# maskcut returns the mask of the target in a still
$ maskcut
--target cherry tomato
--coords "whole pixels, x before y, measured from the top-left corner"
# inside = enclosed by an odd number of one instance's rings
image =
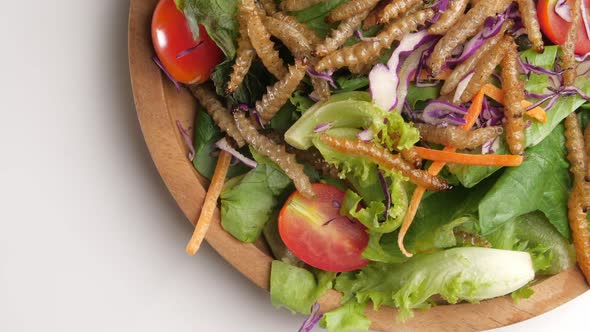
[[[368,236],[365,226],[356,220],[348,218],[339,214],[340,207],[345,193],[330,185],[317,183],[312,185],[317,197],[312,199],[305,197],[298,192],[293,193],[288,199],[282,209],[279,216],[279,233],[288,248],[302,261],[312,266],[326,271],[337,272],[350,271],[361,268],[368,264],[368,260],[362,258],[361,254],[368,242]]]
[[[200,25],[200,31],[199,38],[195,40],[184,14],[178,10],[173,0],[160,0],[153,14],[151,31],[154,48],[158,57],[168,72],[178,81],[184,83],[200,83],[208,80],[213,69],[223,59],[223,53],[208,35],[204,27]]]
[[[569,27],[571,23],[564,20],[555,12],[555,5],[557,4],[557,0],[539,0],[537,6],[537,12],[542,32],[555,44],[561,44],[565,41]],[[590,52],[590,40],[587,35],[582,17],[581,17],[580,20],[578,30],[578,38],[575,49],[576,53],[581,55]],[[585,0],[586,9],[590,7],[590,0]],[[574,0],[567,0],[568,4],[573,7]]]

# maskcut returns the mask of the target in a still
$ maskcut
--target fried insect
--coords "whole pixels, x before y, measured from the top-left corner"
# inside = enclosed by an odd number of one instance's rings
[[[282,10],[287,12],[292,11],[297,11],[302,10],[311,6],[322,2],[326,2],[328,0],[282,0],[280,3],[280,7]],[[271,0],[266,0],[269,1]]]
[[[529,39],[533,45],[533,47],[537,52],[542,53],[544,49],[544,45],[543,38],[540,28],[535,2],[532,0],[517,0],[519,8],[520,15],[526,30]]]
[[[307,150],[301,150],[297,149],[287,146],[287,152],[294,153],[299,161],[308,163],[315,169],[325,176],[329,176],[335,178],[339,178],[339,172],[337,168],[333,165],[327,162],[318,150],[314,148],[311,148]]]
[[[319,137],[323,143],[340,152],[356,156],[370,159],[381,166],[387,169],[393,169],[398,171],[404,176],[408,177],[412,182],[429,190],[438,191],[446,190],[451,188],[445,181],[435,176],[429,175],[427,171],[414,169],[407,162],[403,160],[399,154],[395,155],[390,153],[385,149],[371,142],[365,142],[358,140],[353,140],[342,138],[337,138],[323,134]]]
[[[504,56],[510,45],[514,43],[511,37],[505,35],[496,45],[485,53],[475,67],[475,73],[469,82],[467,87],[460,97],[461,103],[469,102],[472,98],[481,88],[487,81],[494,70],[499,64]]]
[[[378,13],[377,18],[377,24],[382,24],[390,22],[390,21],[399,17],[404,14],[410,9],[424,2],[421,0],[395,0],[397,1],[392,1],[384,7],[382,11]]]
[[[288,177],[292,179],[297,190],[307,197],[314,197],[315,195],[308,177],[303,170],[303,165],[297,163],[294,154],[287,153],[284,145],[279,145],[274,143],[268,138],[258,132],[244,112],[240,111],[234,111],[234,117],[236,125],[241,134],[249,145],[250,145],[257,151],[270,159],[282,169]]]
[[[474,149],[495,138],[502,134],[503,130],[502,127],[488,127],[467,131],[455,126],[439,127],[433,125],[417,123],[414,126],[420,131],[420,135],[423,140],[427,142],[449,146],[459,149]]]
[[[519,79],[518,62],[519,55],[516,45],[513,40],[507,52],[502,61],[501,66],[502,89],[504,94],[504,111],[505,117],[506,139],[509,149],[512,154],[523,154],[525,147],[524,129],[525,125],[523,117],[524,112],[524,108],[521,102],[525,99],[524,90],[524,83]]]
[[[589,225],[587,219],[587,215],[582,208],[579,199],[579,193],[574,189],[570,194],[568,201],[568,219],[576,254],[576,259],[579,267],[588,282],[590,283],[590,233],[588,229]]]
[[[325,100],[329,98],[331,96],[331,92],[330,87],[328,81],[325,80],[317,77],[311,77],[311,79],[312,85],[314,89],[314,93],[317,98],[321,100]]]
[[[441,69],[456,47],[464,42],[469,38],[475,35],[482,26],[487,17],[495,15],[505,10],[512,0],[499,0],[495,1],[480,1],[458,20],[437,43],[429,60],[428,64],[431,70],[432,76],[437,76]]]
[[[429,33],[441,35],[447,32],[457,21],[464,13],[469,1],[467,0],[451,0],[448,5],[448,8],[442,13],[440,17],[429,29]]]
[[[370,63],[366,64],[360,64],[354,65],[349,67],[349,71],[353,74],[364,75],[368,75],[374,65],[374,63]]]
[[[279,110],[289,99],[305,75],[307,67],[307,59],[299,60],[296,60],[294,65],[289,66],[289,71],[281,80],[277,81],[274,85],[267,88],[267,93],[263,96],[261,100],[256,103],[256,110],[263,121],[269,122]]]
[[[280,79],[288,72],[278,52],[274,47],[275,45],[271,40],[270,34],[264,25],[258,8],[254,1],[255,0],[242,0],[242,7],[247,14],[248,19],[247,28],[250,41],[257,54],[266,68],[278,79]]]
[[[332,10],[326,18],[327,22],[331,23],[347,19],[358,14],[367,10],[369,10],[375,6],[379,0],[352,0],[345,2]]]
[[[239,12],[238,13],[239,33],[240,35],[237,41],[237,48],[235,61],[231,75],[227,85],[226,92],[229,94],[233,93],[241,84],[247,74],[256,55],[256,52],[249,40],[247,26],[247,11],[245,11],[241,3],[238,8]]]
[[[509,19],[502,27],[499,33],[487,40],[484,44],[480,46],[474,54],[458,65],[453,70],[450,76],[445,80],[440,92],[441,95],[446,96],[451,94],[455,89],[459,83],[468,73],[472,71],[485,54],[496,45],[502,39],[505,32],[508,29],[514,24]]]
[[[418,169],[422,167],[422,159],[414,147],[407,149],[400,149],[398,150],[403,159],[409,163],[415,168]],[[391,135],[392,142],[392,146],[396,146],[399,144],[400,136],[397,132]]]
[[[198,101],[205,109],[222,131],[235,140],[238,146],[241,147],[245,145],[245,141],[240,132],[236,127],[232,117],[225,107],[221,104],[217,98],[217,95],[209,88],[202,85],[191,85],[189,88],[192,93]]]
[[[392,1],[390,0],[382,0],[371,10],[370,11],[368,15],[365,19],[363,23],[362,28],[365,30],[369,29],[377,25],[378,17],[379,13]]]
[[[562,46],[562,69],[564,69],[563,77],[564,85],[569,86],[573,85],[576,78],[575,63],[575,45],[577,40],[578,28],[580,18],[582,2],[581,0],[575,0],[574,4],[570,8],[572,22],[567,33],[566,39]]]
[[[276,4],[274,0],[259,0],[259,2],[262,6],[263,7],[266,14],[270,16],[275,14],[277,12],[277,8]]]
[[[586,127],[584,130],[584,143],[586,155],[586,165],[590,165],[590,125],[586,125]],[[590,183],[590,166],[586,166],[586,171],[585,180]]]
[[[580,126],[578,119],[575,113],[570,113],[565,120],[565,131],[566,143],[565,145],[568,152],[567,158],[570,163],[570,171],[573,176],[573,182],[572,191],[576,193],[577,199],[584,212],[587,212],[590,208],[590,184],[585,179],[587,165],[586,160],[583,135]]]
[[[390,47],[394,40],[399,40],[408,33],[415,30],[435,15],[435,9],[429,8],[403,17],[386,25],[382,31],[371,41],[360,42],[333,52],[322,58],[316,67],[316,70],[322,72],[331,69],[336,69],[348,66],[371,63],[377,59],[383,50]]]
[[[339,24],[337,28],[332,30],[327,38],[320,44],[315,48],[313,55],[315,56],[322,57],[336,50],[346,42],[354,33],[360,26],[362,22],[368,15],[368,11],[358,14],[344,20]]]
[[[289,49],[294,56],[298,58],[308,56],[311,54],[312,49],[310,43],[299,31],[291,26],[283,24],[283,22],[276,18],[267,16],[263,20],[265,26],[270,34],[282,41],[285,46]]]
[[[281,21],[286,25],[291,27],[297,30],[301,35],[305,36],[306,40],[313,46],[321,42],[321,40],[314,31],[310,29],[307,25],[300,22],[294,17],[279,11],[274,14],[273,17]]]

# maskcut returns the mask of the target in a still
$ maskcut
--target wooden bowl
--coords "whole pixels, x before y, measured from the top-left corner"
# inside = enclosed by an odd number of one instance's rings
[[[196,103],[187,91],[178,92],[171,83],[166,80],[152,61],[153,52],[150,35],[151,15],[158,0],[131,0],[129,20],[128,45],[130,71],[137,113],[147,145],[156,166],[166,185],[189,221],[194,224],[198,216],[205,194],[204,186],[207,182],[196,171],[187,158],[187,150],[176,126],[177,119],[186,127],[192,130]],[[531,318],[563,304],[586,291],[588,286],[578,269],[571,269],[539,282],[533,287],[535,294],[529,299],[523,300],[516,304],[507,296],[473,304],[441,305],[426,311],[415,311],[415,317],[403,324],[395,321],[396,309],[385,307],[377,311],[367,308],[366,313],[373,322],[371,328],[384,331],[476,331],[504,326]],[[211,246],[239,271],[258,286],[265,289],[269,288],[270,265],[272,260],[264,243],[246,244],[235,239],[221,228],[219,221],[219,212],[216,211],[215,217],[206,239]],[[320,299],[321,311],[328,311],[338,306],[341,295],[332,289]]]

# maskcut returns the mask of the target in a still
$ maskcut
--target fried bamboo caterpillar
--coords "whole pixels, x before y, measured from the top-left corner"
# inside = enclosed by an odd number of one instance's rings
[[[281,21],[285,24],[297,30],[301,35],[305,36],[306,40],[313,46],[321,42],[321,40],[314,31],[310,29],[307,25],[300,22],[294,17],[290,15],[286,14],[282,12],[276,12],[273,17]]]
[[[327,22],[331,23],[347,19],[360,13],[369,10],[375,6],[379,0],[351,0],[346,2],[345,2],[332,10],[326,17]]]
[[[309,42],[298,30],[291,26],[283,24],[283,22],[276,18],[267,16],[263,21],[265,26],[271,35],[282,41],[284,45],[288,48],[295,57],[299,58],[307,56],[310,56],[312,49]]]
[[[301,60],[296,60],[294,65],[289,66],[289,71],[281,80],[277,81],[274,85],[267,88],[267,93],[263,96],[261,100],[256,103],[256,110],[264,122],[269,122],[280,109],[289,99],[305,75],[307,66],[307,59]]]
[[[281,10],[288,12],[293,11],[297,11],[305,9],[311,6],[320,3],[328,1],[326,0],[283,0],[280,2],[280,6]],[[266,0],[269,1],[271,0]]]
[[[429,33],[434,34],[442,35],[446,33],[458,20],[464,13],[467,6],[469,2],[468,0],[451,0],[449,3],[448,8],[442,13],[440,17],[429,29]]]
[[[519,79],[518,62],[519,55],[516,45],[513,40],[502,61],[501,66],[502,89],[504,94],[504,111],[505,117],[506,139],[509,149],[512,154],[524,154],[525,142],[524,131],[525,125],[523,117],[524,113],[524,108],[521,101],[525,99],[524,90],[524,83]]]
[[[263,8],[266,14],[266,15],[270,16],[275,14],[277,12],[277,8],[276,4],[274,0],[259,0],[259,1]]]
[[[479,147],[502,134],[503,130],[502,127],[490,127],[480,128],[468,131],[462,129],[462,128],[453,126],[439,127],[433,125],[417,123],[413,125],[420,131],[420,135],[423,140],[427,142],[449,146],[459,149],[474,149]]]
[[[590,188],[589,184],[585,179],[587,165],[586,160],[584,143],[584,139],[576,113],[570,113],[565,120],[565,134],[566,140],[567,158],[570,164],[570,171],[573,176],[573,182],[572,191],[576,192],[577,199],[584,212],[587,212],[590,208]]]
[[[241,3],[238,8],[239,37],[237,41],[237,48],[235,62],[227,85],[226,92],[229,94],[233,93],[241,84],[247,74],[256,55],[256,52],[251,44],[248,36],[247,23],[248,19],[247,18],[248,12],[243,7]]]
[[[485,53],[475,67],[475,72],[468,85],[460,97],[460,101],[463,103],[470,101],[472,98],[488,80],[490,76],[501,61],[507,50],[513,42],[512,38],[508,36],[504,36],[496,45]]]
[[[522,20],[529,39],[533,45],[533,47],[537,52],[542,53],[544,49],[544,45],[543,38],[540,28],[535,2],[532,0],[517,0],[519,8],[520,15]]]
[[[362,28],[365,30],[369,29],[377,25],[378,24],[377,22],[379,13],[383,10],[385,6],[391,2],[391,0],[382,0],[374,7],[370,11],[368,15],[365,19],[363,23]]]
[[[568,219],[576,254],[576,259],[579,267],[588,282],[590,283],[590,233],[588,229],[589,225],[587,219],[587,215],[583,210],[579,198],[580,193],[574,189],[570,194],[568,201]]]
[[[424,2],[421,0],[395,0],[397,1],[392,1],[383,8],[377,15],[377,24],[384,24],[405,14],[407,11]]]
[[[321,141],[328,146],[340,152],[355,156],[369,159],[384,168],[398,171],[404,176],[409,178],[412,182],[429,190],[439,191],[451,189],[447,182],[435,176],[430,175],[427,171],[415,169],[411,166],[397,154],[392,154],[385,149],[371,142],[365,142],[358,140],[354,140],[334,137],[324,134],[320,136]]]
[[[572,21],[567,33],[565,41],[562,46],[562,69],[564,69],[563,77],[564,85],[569,86],[573,85],[576,78],[575,64],[576,65],[574,52],[578,34],[578,27],[580,19],[582,0],[575,0],[573,5],[570,9]]]
[[[458,20],[437,43],[429,60],[428,64],[431,70],[432,76],[436,76],[441,70],[443,66],[452,53],[455,48],[477,33],[477,32],[483,25],[487,17],[496,15],[504,10],[513,0],[499,0],[495,1],[480,1]]]
[[[586,157],[586,173],[585,178],[586,182],[590,182],[590,125],[587,124],[585,129],[584,130],[584,142]]]
[[[247,30],[250,41],[258,56],[264,65],[277,79],[281,79],[287,72],[287,70],[282,59],[280,58],[277,50],[274,49],[275,45],[271,40],[271,35],[263,24],[259,9],[253,0],[243,0],[242,5],[248,16]]]
[[[235,140],[236,144],[240,147],[245,146],[245,141],[237,128],[231,115],[228,111],[219,101],[216,94],[210,89],[202,85],[191,85],[190,90],[199,103],[202,105],[218,127],[230,137]]]
[[[315,195],[309,179],[303,170],[303,165],[297,163],[294,154],[287,153],[284,145],[275,144],[267,137],[259,133],[244,112],[240,111],[234,111],[234,117],[237,128],[248,144],[252,146],[256,151],[267,157],[277,164],[294,183],[297,190],[307,197],[314,197]]]
[[[394,40],[398,40],[407,34],[415,30],[435,15],[435,9],[429,8],[403,17],[386,25],[382,31],[371,41],[360,42],[343,48],[327,55],[326,57],[322,58],[316,67],[316,70],[322,72],[331,69],[336,69],[348,66],[371,63],[377,59],[383,50],[390,47]]]
[[[297,149],[287,146],[287,151],[295,154],[298,160],[302,162],[309,163],[312,167],[325,176],[329,176],[335,178],[339,178],[339,172],[337,168],[332,164],[328,163],[317,149],[313,148],[306,150],[301,150]]]
[[[445,80],[440,92],[440,94],[446,96],[451,94],[455,89],[461,80],[470,72],[474,69],[477,64],[488,51],[497,45],[497,44],[503,37],[506,30],[512,26],[512,21],[507,21],[502,27],[500,32],[495,36],[490,38],[482,45],[478,49],[474,54],[458,65],[453,70],[450,76]]]
[[[332,30],[327,38],[320,44],[316,47],[313,55],[315,56],[322,57],[336,50],[346,42],[354,33],[360,26],[368,14],[368,11],[358,14],[344,20],[339,24],[337,28]]]

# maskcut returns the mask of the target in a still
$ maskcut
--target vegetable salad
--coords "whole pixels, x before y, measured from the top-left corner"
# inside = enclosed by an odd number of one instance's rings
[[[239,241],[252,243],[264,238],[273,252],[270,287],[272,304],[309,315],[299,331],[309,331],[318,324],[330,331],[367,330],[371,323],[363,311],[370,302],[375,310],[384,305],[400,308],[395,319],[404,321],[412,318],[414,309],[424,309],[440,303],[474,302],[509,294],[515,299],[531,297],[535,277],[556,274],[577,264],[590,279],[590,233],[585,213],[590,209],[590,137],[589,114],[590,28],[587,1],[544,0],[492,1],[446,0],[305,0],[159,0],[152,23],[155,61],[179,88],[184,84],[199,102],[193,136],[177,122],[189,150],[189,157],[197,171],[211,182],[194,234],[187,247],[188,254],[197,252],[219,203],[222,227]],[[341,307],[322,314],[318,301],[329,288],[343,293]]]

